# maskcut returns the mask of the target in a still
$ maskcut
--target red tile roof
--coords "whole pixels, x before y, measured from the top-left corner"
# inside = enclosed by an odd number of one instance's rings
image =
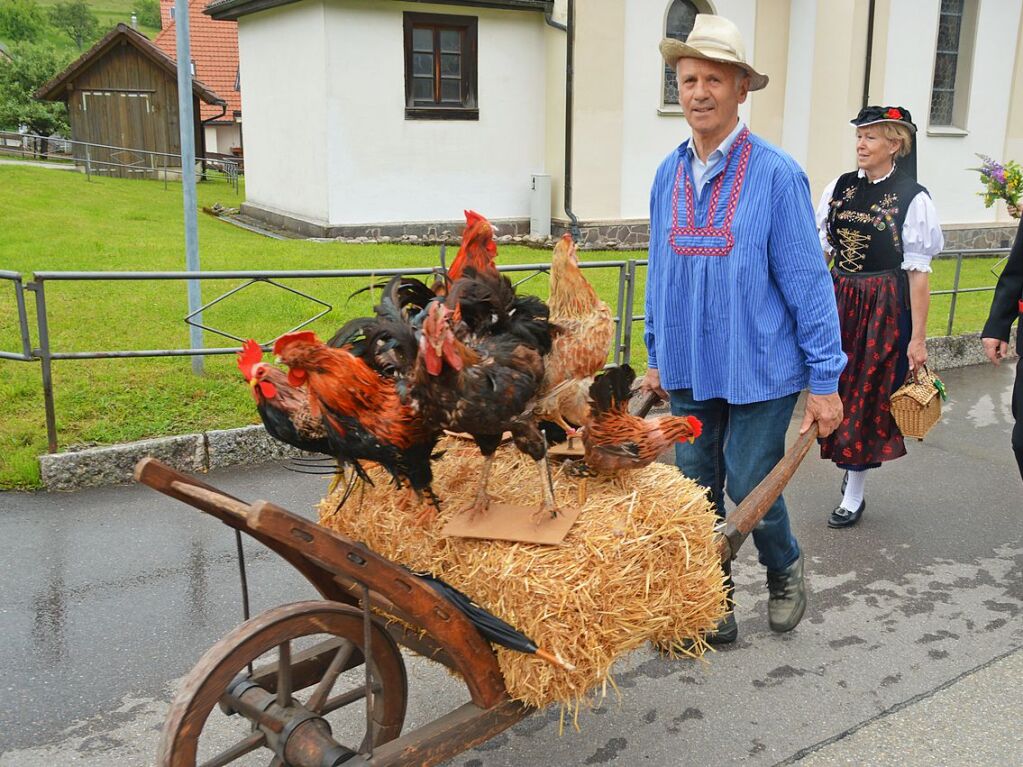
[[[237,21],[216,21],[202,12],[208,0],[189,0],[189,22],[191,56],[195,64],[194,76],[227,102],[227,111],[217,122],[233,122],[235,114],[241,112],[241,96],[239,87],[239,64],[237,26]],[[161,14],[164,21],[163,29],[154,40],[154,44],[176,61],[176,25],[170,18],[170,10],[174,5],[174,0],[161,0]],[[201,107],[201,118],[205,120],[215,117],[220,113],[220,107],[203,103]]]

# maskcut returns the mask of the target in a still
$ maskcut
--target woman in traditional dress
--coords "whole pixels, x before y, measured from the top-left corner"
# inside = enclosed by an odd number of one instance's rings
[[[857,170],[839,176],[826,187],[817,210],[818,229],[826,257],[831,263],[842,334],[842,346],[849,359],[838,386],[844,409],[844,420],[836,430],[821,442],[821,455],[846,471],[842,500],[828,518],[828,526],[838,528],[856,525],[866,508],[865,489],[868,470],[906,454],[903,436],[890,412],[890,396],[907,378],[907,374],[927,363],[926,336],[931,260],[945,245],[935,209],[927,190],[915,181],[914,135],[916,128],[905,108],[869,106],[855,117]]]

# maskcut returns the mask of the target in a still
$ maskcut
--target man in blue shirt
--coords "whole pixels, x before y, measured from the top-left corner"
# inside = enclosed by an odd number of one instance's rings
[[[703,435],[695,443],[676,446],[676,463],[683,472],[708,487],[718,513],[723,516],[724,492],[738,505],[785,454],[785,434],[800,390],[809,389],[801,433],[817,422],[821,436],[830,433],[843,418],[836,385],[847,360],[842,350],[832,281],[820,249],[807,178],[792,158],[753,134],[739,119],[738,108],[750,91],[763,88],[769,80],[746,63],[744,45],[736,25],[721,17],[700,13],[686,42],[665,38],[659,50],[678,75],[679,100],[693,134],[660,165],[652,187],[645,337],[650,364],[642,386],[670,400],[673,414],[697,415],[703,423]],[[791,530],[785,500],[779,498],[753,533],[760,561],[767,569],[769,626],[776,632],[790,631],[801,621],[806,605],[802,553]],[[719,644],[735,641],[738,627],[731,611],[707,640]],[[729,598],[732,590],[730,567],[725,569]]]

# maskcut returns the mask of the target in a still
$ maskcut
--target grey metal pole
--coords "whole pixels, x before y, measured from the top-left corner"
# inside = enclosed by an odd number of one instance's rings
[[[197,200],[194,168],[195,162],[194,123],[188,0],[175,0],[175,17],[179,119],[186,257],[186,270],[196,272],[200,271],[197,228]],[[199,280],[188,280],[188,314],[194,314],[202,305],[200,284]],[[190,344],[192,349],[203,349],[202,329],[190,324]],[[192,357],[192,371],[197,375],[203,374],[203,356],[197,355]],[[196,314],[196,321],[201,323],[201,316]]]
[[[36,294],[36,311],[37,315],[39,347],[33,354],[40,359],[43,390],[44,396],[45,420],[47,432],[48,452],[52,454],[57,452],[58,447],[53,386],[47,313],[44,285],[42,280],[37,279],[26,286]]]

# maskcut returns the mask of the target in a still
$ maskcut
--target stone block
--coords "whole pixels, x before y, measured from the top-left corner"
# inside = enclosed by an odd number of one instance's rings
[[[135,464],[144,457],[152,456],[179,470],[189,472],[204,472],[206,468],[205,440],[203,434],[189,434],[180,436],[152,439],[112,446],[91,448],[79,451],[51,454],[40,456],[41,481],[47,490],[72,490],[80,488],[132,482]]]
[[[207,467],[211,469],[228,466],[259,463],[306,455],[305,453],[270,437],[262,425],[241,428],[210,431],[206,433]]]

